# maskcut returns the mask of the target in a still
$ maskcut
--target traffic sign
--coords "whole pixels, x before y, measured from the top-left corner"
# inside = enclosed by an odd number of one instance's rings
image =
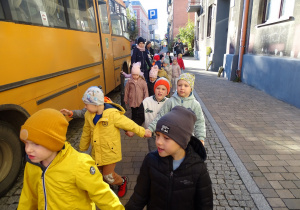
[[[156,19],[157,19],[157,9],[151,9],[149,10],[148,11],[148,18],[149,20]]]

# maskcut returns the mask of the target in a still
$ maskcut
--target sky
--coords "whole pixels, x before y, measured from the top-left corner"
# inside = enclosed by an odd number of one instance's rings
[[[158,13],[158,29],[155,30],[155,34],[159,34],[162,40],[167,32],[167,20],[168,16],[167,11],[167,0],[139,0],[147,13],[148,15],[148,10],[151,9],[157,9]]]

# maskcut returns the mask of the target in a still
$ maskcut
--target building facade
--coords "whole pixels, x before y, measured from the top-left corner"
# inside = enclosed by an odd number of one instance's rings
[[[300,42],[296,40],[300,34],[300,1],[292,0],[207,0],[189,0],[187,11],[195,14],[195,57],[200,60],[201,65],[200,68],[206,68],[211,64],[208,70],[217,71],[219,67],[224,67],[223,76],[229,80],[234,81],[240,81],[261,90],[278,99],[300,108]]]
[[[229,9],[230,2],[227,0],[209,0],[205,1],[201,0],[189,0],[187,5],[187,12],[191,13],[195,15],[195,33],[194,54],[196,58],[200,60],[200,68],[204,69],[208,69],[212,71],[218,71],[219,67],[223,65],[223,56],[226,51],[227,31],[228,27]]]
[[[195,17],[193,13],[187,13],[186,8],[187,10],[188,0],[167,0],[168,20],[167,37],[168,35],[169,42],[174,40],[174,39],[179,33],[179,28],[183,27],[187,24],[188,20],[194,21]]]
[[[129,3],[131,6],[133,10],[137,20],[138,33],[138,37],[142,37],[147,40],[150,40],[149,25],[148,14],[147,10],[146,12],[140,1],[136,0],[126,0],[128,1],[123,0],[126,5]]]
[[[265,0],[247,0],[240,2],[236,0],[230,6],[229,16],[231,17],[228,24],[229,29],[228,34],[226,53],[224,56],[224,76],[230,80],[237,78],[241,80],[242,82],[261,90],[274,97],[300,108],[300,42],[296,40],[300,37],[300,1],[292,0],[283,0],[279,1]],[[242,53],[242,48],[244,48],[244,53]]]

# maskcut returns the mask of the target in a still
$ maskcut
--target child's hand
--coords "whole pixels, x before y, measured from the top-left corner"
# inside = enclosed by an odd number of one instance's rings
[[[128,131],[126,131],[125,134],[129,137],[133,137],[134,136],[134,132]]]
[[[152,134],[151,130],[147,129],[145,129],[145,133],[144,137],[150,138],[152,135]]]
[[[60,112],[65,116],[70,116],[72,113],[70,110],[66,109],[61,109]]]
[[[204,140],[200,140],[204,147],[205,142],[204,144]]]

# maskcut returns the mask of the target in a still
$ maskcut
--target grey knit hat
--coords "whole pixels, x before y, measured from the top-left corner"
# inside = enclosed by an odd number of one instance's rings
[[[90,86],[92,87],[88,88],[84,94],[82,99],[85,104],[90,104],[99,106],[104,104],[104,95],[101,89],[96,86]]]
[[[181,106],[175,106],[173,109],[158,120],[155,131],[158,132],[162,133],[172,139],[184,149],[186,149],[194,130],[194,126],[197,118],[195,114],[191,110]]]

